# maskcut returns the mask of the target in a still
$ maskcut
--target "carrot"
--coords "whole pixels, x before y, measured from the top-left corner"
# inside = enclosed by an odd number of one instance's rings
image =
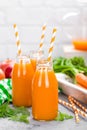
[[[85,74],[79,73],[78,74],[77,73],[75,77],[77,82],[78,83],[84,87],[85,88],[87,88],[87,76],[83,75]]]
[[[78,83],[76,85],[81,88],[85,88],[83,89],[87,90],[87,88],[86,88],[82,85]]]

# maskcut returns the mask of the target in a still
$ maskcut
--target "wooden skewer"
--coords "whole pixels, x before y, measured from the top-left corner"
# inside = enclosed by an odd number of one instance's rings
[[[70,96],[69,95],[68,99],[72,106],[72,108],[75,114],[75,118],[77,123],[80,121],[78,116],[78,112],[75,105],[72,100]]]
[[[70,96],[69,96],[75,104],[81,108],[84,112],[87,112],[87,108],[86,108],[76,100],[72,97]]]
[[[58,102],[66,107],[71,108],[72,108],[72,105],[71,104],[60,99],[59,100]],[[81,116],[86,117],[87,119],[87,114],[79,109],[77,108],[75,108]]]

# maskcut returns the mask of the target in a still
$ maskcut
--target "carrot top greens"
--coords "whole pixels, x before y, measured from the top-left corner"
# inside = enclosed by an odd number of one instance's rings
[[[85,61],[83,57],[75,57],[69,58],[61,57],[57,57],[59,58],[55,58],[53,61],[53,68],[55,73],[61,72],[66,74],[74,79],[75,79],[75,75],[78,73],[85,73],[83,74],[87,75],[87,67]]]

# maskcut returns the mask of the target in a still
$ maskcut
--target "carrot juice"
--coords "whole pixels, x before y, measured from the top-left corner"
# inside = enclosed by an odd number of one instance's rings
[[[12,73],[12,90],[13,100],[13,104],[16,106],[31,106],[32,102],[30,101],[32,100],[31,97],[31,86],[32,80],[34,73],[34,71],[30,61],[27,57],[20,57],[22,58],[18,58],[18,60],[14,65]]]
[[[30,51],[30,57],[31,61],[34,71],[36,70],[37,61],[41,59],[43,56],[44,52],[42,51],[37,51],[34,50]]]
[[[75,48],[75,49],[87,51],[87,39],[73,39],[72,42]]]
[[[38,63],[37,68],[35,74],[33,78],[32,85],[32,110],[33,118],[37,120],[52,120],[57,117],[58,111],[58,83],[54,73],[52,69],[52,66],[50,64],[43,62],[42,63]]]
[[[31,59],[32,66],[35,72],[36,68],[37,60],[35,59]]]

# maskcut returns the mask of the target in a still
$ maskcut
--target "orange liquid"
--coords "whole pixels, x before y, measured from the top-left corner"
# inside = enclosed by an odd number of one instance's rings
[[[86,52],[87,48],[87,39],[74,39],[72,42],[75,48],[76,49],[81,50],[85,50]]]
[[[36,59],[31,59],[31,63],[35,72],[36,69]]]
[[[55,118],[57,116],[58,112],[58,83],[54,74],[54,72],[49,70],[48,72],[43,71],[42,73],[40,70],[37,70],[35,73],[33,80],[32,89],[32,112],[34,119],[39,120],[51,120]]]
[[[32,100],[31,97],[31,88],[32,78],[34,74],[34,73],[31,63],[24,63],[26,64],[20,63],[15,63],[12,74],[12,88],[13,100],[13,104],[17,106],[31,106],[32,102],[30,101]]]

